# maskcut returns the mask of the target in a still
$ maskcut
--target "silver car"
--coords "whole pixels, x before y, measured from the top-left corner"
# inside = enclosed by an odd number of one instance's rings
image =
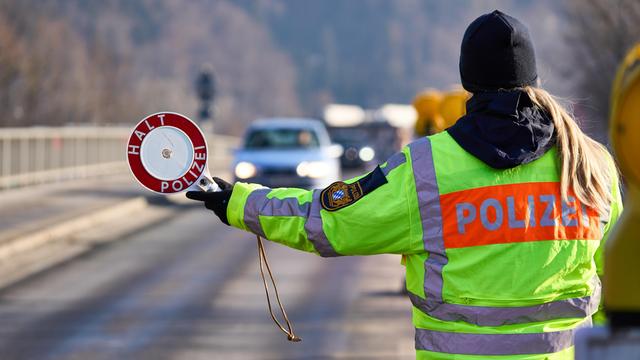
[[[249,126],[244,137],[243,146],[235,152],[235,158],[233,164],[233,171],[236,181],[259,183],[269,187],[323,188],[340,179],[340,167],[339,158],[342,152],[342,147],[337,144],[332,144],[324,124],[320,120],[296,118],[274,118],[257,120]]]

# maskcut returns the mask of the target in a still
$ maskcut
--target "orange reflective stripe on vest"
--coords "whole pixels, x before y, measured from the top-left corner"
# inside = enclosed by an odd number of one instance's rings
[[[562,200],[560,192],[560,184],[553,182],[533,182],[483,187],[446,194],[440,197],[444,226],[444,242],[446,248],[458,248],[485,245],[535,241],[580,239],[585,240],[598,240],[602,237],[599,230],[599,217],[595,211],[583,205],[573,196],[568,196],[566,200]]]

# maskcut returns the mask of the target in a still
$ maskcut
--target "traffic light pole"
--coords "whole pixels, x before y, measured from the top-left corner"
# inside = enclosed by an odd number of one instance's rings
[[[209,65],[205,64],[197,78],[195,84],[196,91],[200,100],[200,108],[198,114],[199,122],[203,125],[210,121],[211,122],[210,127],[213,128],[214,103],[216,92],[216,85],[215,76],[212,67]]]

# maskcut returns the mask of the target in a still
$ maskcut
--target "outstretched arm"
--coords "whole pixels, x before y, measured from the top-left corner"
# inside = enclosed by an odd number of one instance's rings
[[[423,251],[420,228],[415,228],[415,219],[419,216],[412,172],[407,148],[391,157],[388,161],[367,174],[342,182],[337,182],[324,189],[310,190],[291,188],[266,188],[257,184],[235,183],[230,197],[226,214],[229,225],[263,236],[270,240],[300,250],[316,253],[322,256],[357,255],[367,255],[385,253],[405,254]]]

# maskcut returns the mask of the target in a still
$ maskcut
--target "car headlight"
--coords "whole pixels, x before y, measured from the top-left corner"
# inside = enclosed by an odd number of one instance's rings
[[[364,147],[359,150],[359,156],[362,161],[367,162],[373,160],[375,156],[375,152],[371,147],[367,146]]]
[[[235,174],[237,178],[244,179],[250,178],[256,175],[257,171],[256,167],[252,163],[246,162],[239,162],[235,167]]]
[[[329,173],[330,169],[328,164],[324,162],[316,161],[309,162],[303,161],[297,166],[296,171],[298,175],[302,177],[317,178],[321,178],[327,176]]]

